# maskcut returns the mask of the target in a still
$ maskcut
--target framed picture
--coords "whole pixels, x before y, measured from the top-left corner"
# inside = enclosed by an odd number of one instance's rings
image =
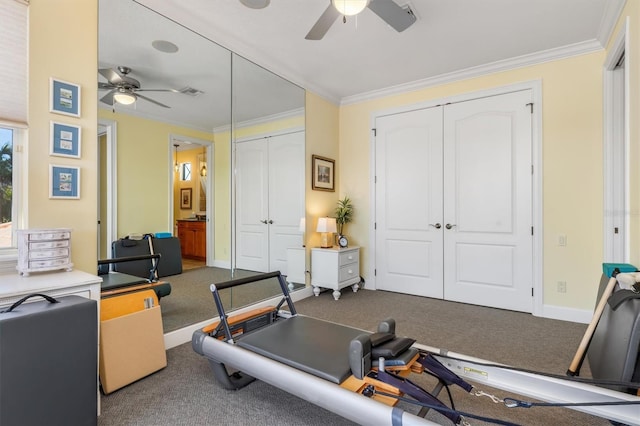
[[[328,191],[335,192],[335,182],[334,184],[335,173],[334,169],[335,165],[335,161],[331,159],[315,155],[312,155],[312,189],[315,190]]]
[[[81,158],[81,127],[55,122],[50,122],[50,155],[77,158]]]
[[[56,199],[80,199],[80,167],[73,167],[57,165],[50,165],[49,174],[49,198]]]
[[[180,191],[180,208],[183,209],[192,209],[192,189],[190,188],[182,188]]]
[[[52,78],[50,78],[50,112],[77,117],[80,117],[80,108],[81,90],[80,86],[75,84]]]

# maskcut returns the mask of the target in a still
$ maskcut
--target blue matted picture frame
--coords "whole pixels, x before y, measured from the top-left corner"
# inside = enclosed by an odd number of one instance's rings
[[[81,87],[78,85],[53,78],[50,78],[50,112],[77,117],[80,117],[81,105]]]
[[[81,158],[81,127],[52,121],[50,123],[50,155],[77,158]]]
[[[50,165],[49,175],[49,198],[54,199],[80,199],[80,168],[76,167],[57,165]]]

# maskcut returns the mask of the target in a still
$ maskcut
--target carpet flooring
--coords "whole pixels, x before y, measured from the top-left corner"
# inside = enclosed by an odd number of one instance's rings
[[[382,319],[392,316],[397,322],[397,334],[415,337],[419,343],[510,365],[564,375],[587,325],[534,317],[528,314],[379,291],[362,290],[356,293],[345,291],[337,302],[328,291],[295,303],[298,313],[373,331]],[[168,351],[168,365],[165,369],[102,398],[102,414],[97,422],[100,426],[123,425],[273,425],[294,426],[315,425],[329,426],[353,425],[350,421],[262,382],[257,381],[238,391],[227,391],[218,386],[209,368],[208,361],[194,352],[189,342]],[[566,408],[509,409],[486,398],[474,397],[453,388],[456,409],[530,426],[569,425],[603,426],[611,424],[606,420]],[[429,390],[436,382],[423,374],[414,380]],[[436,413],[429,413],[429,419],[443,425],[451,425],[450,421]],[[482,388],[501,397],[508,396],[505,392],[488,388]],[[489,423],[468,418],[471,425],[484,425]],[[589,368],[585,364],[581,376],[589,377]]]

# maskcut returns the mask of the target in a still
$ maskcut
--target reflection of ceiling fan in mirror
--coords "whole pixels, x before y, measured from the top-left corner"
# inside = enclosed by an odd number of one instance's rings
[[[131,72],[131,68],[124,66],[119,66],[115,69],[107,68],[99,69],[99,73],[107,79],[107,83],[102,82],[98,82],[98,86],[99,90],[108,90],[110,91],[99,100],[109,105],[113,106],[114,102],[126,105],[132,104],[139,98],[165,108],[170,108],[170,107],[140,94],[141,91],[170,92],[179,93],[179,91],[174,89],[142,89],[139,81],[127,75]]]

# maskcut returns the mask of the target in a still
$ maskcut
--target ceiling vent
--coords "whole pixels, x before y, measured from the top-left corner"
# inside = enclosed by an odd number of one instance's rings
[[[196,97],[204,93],[204,92],[194,88],[190,87],[185,87],[181,89],[180,88],[179,92],[193,97]]]

